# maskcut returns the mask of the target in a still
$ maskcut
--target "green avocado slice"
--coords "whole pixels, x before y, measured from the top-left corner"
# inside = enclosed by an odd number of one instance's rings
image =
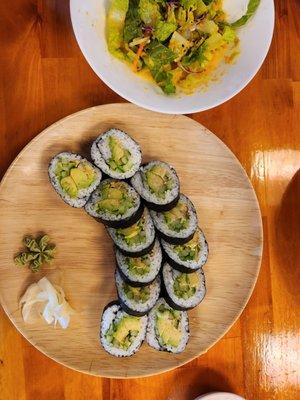
[[[74,168],[70,170],[70,177],[72,178],[76,185],[78,189],[81,189],[86,188],[90,186],[90,182],[86,174],[81,170],[77,168]]]
[[[166,308],[163,305],[159,307],[159,310],[156,315],[156,327],[158,334],[160,343],[165,346],[179,347],[180,342],[182,337],[182,333],[179,326],[180,318],[180,313],[174,310]]]
[[[166,192],[172,188],[172,180],[169,174],[167,169],[160,165],[154,165],[154,166],[145,172],[145,179],[151,191],[159,197],[164,198],[166,194]]]
[[[95,171],[92,166],[85,162],[80,162],[77,160],[72,161],[62,159],[57,163],[55,173],[59,181],[62,188],[70,197],[74,198],[78,196],[78,190],[87,188],[96,180],[96,175]]]
[[[60,182],[62,189],[72,198],[76,198],[78,194],[78,189],[74,181],[71,176],[69,176],[62,178],[62,180]]]
[[[133,274],[141,276],[148,274],[150,271],[150,261],[147,255],[146,256],[134,258],[127,258],[126,262],[128,267],[128,270]]]
[[[179,274],[175,279],[173,285],[174,292],[177,297],[185,299],[185,300],[193,296],[196,292],[199,287],[200,283],[200,281],[199,276],[197,272],[196,272],[189,274],[183,273]]]
[[[134,339],[138,334],[141,329],[141,318],[127,315],[120,320],[116,323],[112,323],[109,328],[105,335],[108,342],[119,348],[126,350],[130,347]]]
[[[200,251],[199,237],[199,233],[197,230],[193,237],[190,241],[182,245],[174,245],[174,250],[182,261],[194,261],[198,259]]]
[[[131,158],[131,154],[129,150],[124,147],[120,141],[116,138],[110,135],[109,140],[109,146],[111,153],[111,157],[108,162],[111,169],[112,169],[119,172],[125,172],[131,169],[132,165]]]
[[[186,204],[186,203],[179,201],[175,207],[169,211],[163,213],[164,218],[167,225],[170,229],[179,232],[184,229],[188,228],[189,216],[188,208]]]
[[[123,289],[125,294],[127,298],[136,302],[137,303],[144,303],[148,301],[150,297],[150,288],[146,286],[144,287],[133,287],[126,283],[123,283]]]
[[[143,215],[138,222],[127,228],[120,228],[116,230],[116,234],[120,237],[130,246],[143,243],[146,241],[146,233],[144,228],[145,222],[145,218]]]
[[[134,200],[130,194],[128,188],[124,182],[108,181],[101,186],[100,193],[100,200],[96,203],[95,208],[97,212],[107,212],[116,215],[124,215],[128,210],[134,206]]]

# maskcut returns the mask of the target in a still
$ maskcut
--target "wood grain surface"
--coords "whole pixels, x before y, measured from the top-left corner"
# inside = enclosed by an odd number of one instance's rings
[[[300,31],[299,20],[300,6],[297,0],[277,0],[275,34],[270,52],[262,68],[253,81],[237,96],[225,104],[212,110],[192,116],[219,136],[236,155],[246,170],[258,195],[264,222],[264,253],[262,267],[255,290],[242,316],[222,340],[204,355],[181,368],[155,377],[125,381],[96,378],[70,370],[50,360],[30,345],[15,329],[2,311],[0,321],[0,400],[116,399],[121,400],[141,399],[146,400],[191,400],[199,394],[214,390],[227,390],[243,395],[248,400],[293,400],[299,397],[299,311],[299,263],[300,257],[299,234],[300,160]],[[83,58],[74,39],[70,22],[67,0],[1,0],[0,6],[0,167],[2,175],[22,148],[43,129],[64,116],[93,105],[124,101],[98,80]]]
[[[260,266],[262,250],[262,223],[257,199],[247,176],[236,158],[222,142],[200,124],[185,116],[172,116],[150,112],[129,104],[112,104],[87,109],[59,121],[40,134],[19,154],[0,184],[0,269],[0,300],[11,320],[30,342],[52,358],[79,371],[105,377],[140,377],[161,373],[181,365],[205,352],[229,329],[244,307],[250,296],[256,281]],[[141,146],[144,162],[156,159],[165,161],[174,166],[180,179],[181,191],[191,199],[197,211],[200,225],[205,233],[209,247],[209,258],[204,270],[206,277],[207,293],[203,302],[189,313],[191,338],[185,351],[177,355],[156,351],[144,344],[134,357],[120,359],[108,355],[99,344],[99,322],[102,311],[108,303],[117,299],[114,280],[115,264],[113,245],[104,227],[81,210],[67,206],[57,195],[49,183],[48,166],[54,155],[66,150],[89,156],[90,145],[97,136],[112,127],[117,127],[129,133]],[[67,330],[50,328],[39,320],[34,324],[24,324],[18,303],[27,286],[46,275],[53,282],[63,287],[70,302],[76,311]],[[13,258],[18,250],[24,235],[34,236],[39,232],[46,232],[57,246],[57,254],[53,263],[36,274],[14,266]]]

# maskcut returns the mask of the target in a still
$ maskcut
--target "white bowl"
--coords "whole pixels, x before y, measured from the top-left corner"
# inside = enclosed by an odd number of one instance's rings
[[[245,399],[237,395],[231,393],[223,392],[213,392],[203,395],[202,395],[196,398],[195,400],[245,400]]]
[[[172,114],[187,114],[207,110],[223,103],[241,91],[257,73],[267,54],[271,42],[274,25],[274,7],[273,0],[262,0],[253,18],[243,27],[238,31],[241,42],[241,53],[234,65],[223,65],[222,77],[215,82],[211,83],[205,91],[198,90],[192,95],[182,95],[168,96],[163,94],[158,87],[133,73],[128,66],[111,56],[107,49],[105,30],[105,21],[108,4],[112,0],[70,0],[71,16],[74,32],[82,52],[95,73],[114,91],[127,100],[137,105],[153,111]]]

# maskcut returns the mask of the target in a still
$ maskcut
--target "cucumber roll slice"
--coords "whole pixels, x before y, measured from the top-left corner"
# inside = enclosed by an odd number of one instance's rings
[[[140,286],[147,285],[155,279],[159,273],[162,261],[162,253],[160,245],[158,240],[156,239],[153,247],[151,251],[145,255],[141,257],[128,257],[123,254],[118,250],[116,250],[116,255],[117,265],[121,275],[126,282],[132,286]]]
[[[158,350],[167,351],[173,353],[181,353],[185,348],[189,339],[189,325],[187,311],[177,311],[167,304],[165,300],[160,298],[150,312],[148,318],[147,334],[146,336],[148,345]]]
[[[152,308],[155,304],[159,297],[160,293],[160,289],[161,281],[159,276],[151,283],[149,285],[138,287],[129,285],[122,277],[117,268],[116,270],[115,277],[116,285],[119,301],[124,311],[131,315],[142,316],[148,313]]]
[[[165,290],[165,298],[169,305],[175,309],[180,310],[188,310],[197,306],[203,299],[205,297],[206,291],[205,277],[202,269],[188,274],[180,272],[174,269],[167,263],[165,263],[162,270],[163,283]]]
[[[169,210],[175,206],[179,198],[179,180],[177,175],[175,169],[166,163],[161,161],[152,161],[143,165],[142,165],[139,171],[132,177],[131,182],[133,186],[144,200],[148,208],[157,211],[165,211]]]
[[[107,175],[116,179],[127,179],[133,176],[138,170],[140,166],[142,157],[140,146],[128,135],[124,132],[118,129],[111,129],[100,135],[93,143],[91,149],[91,157],[95,164]]]
[[[205,238],[204,234],[200,228],[198,228],[195,233],[192,239],[188,242],[184,244],[177,245],[173,245],[161,239],[161,243],[167,259],[168,263],[174,268],[182,272],[190,273],[195,271],[199,269],[206,263],[208,256],[209,251],[207,242]]]
[[[155,226],[158,231],[160,236],[167,242],[174,244],[183,244],[189,241],[193,236],[197,228],[198,223],[197,214],[194,206],[192,203],[185,195],[181,194],[178,203],[171,210],[162,212],[151,211],[151,216],[153,220]]]
[[[145,208],[143,213],[140,219],[135,223],[129,227],[125,228],[120,228],[116,229],[112,228],[108,228],[108,232],[120,252],[127,256],[140,257],[146,254],[153,248],[155,239],[155,231],[153,223],[148,210]]]
[[[100,330],[100,341],[105,351],[114,356],[119,357],[125,357],[132,356],[140,347],[145,338],[147,323],[147,316],[140,317],[132,316],[126,313],[116,301],[107,305],[102,315]]]
[[[48,172],[51,184],[60,197],[69,205],[76,208],[80,208],[84,207],[92,193],[100,183],[102,175],[101,171],[86,159],[77,154],[66,152],[61,152],[52,159],[49,165]]]
[[[126,228],[133,224],[141,217],[143,210],[143,205],[141,204],[140,197],[136,191],[131,186],[125,182],[112,179],[105,179],[92,194],[85,207],[87,213],[101,222],[110,227],[117,228]]]

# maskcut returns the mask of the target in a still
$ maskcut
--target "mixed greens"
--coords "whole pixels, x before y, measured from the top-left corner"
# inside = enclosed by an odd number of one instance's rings
[[[161,304],[156,312],[155,330],[157,334],[159,342],[161,346],[172,346],[176,347],[179,345],[182,335],[180,327],[180,312],[173,309],[162,304]]]
[[[144,243],[145,243],[146,239],[145,222],[145,216],[143,215],[136,223],[127,228],[122,228],[116,229],[116,236],[123,240],[130,246],[138,245]]]
[[[120,181],[107,180],[107,181],[103,183],[101,189],[100,188],[101,199],[96,203],[95,208],[97,212],[105,212],[110,214],[119,215],[124,215],[131,208],[135,205],[133,196],[129,193],[127,185],[124,182]]]
[[[130,347],[134,340],[138,335],[141,328],[141,318],[136,317],[127,315],[124,315],[120,320],[116,322],[112,322],[109,328],[105,334],[106,340],[114,346],[121,349],[126,350]]]
[[[197,230],[193,237],[190,241],[184,244],[180,245],[174,245],[173,247],[179,258],[183,261],[194,261],[198,259],[200,251],[199,234]]]
[[[189,213],[187,205],[183,202],[179,201],[175,207],[174,207],[170,210],[162,213],[165,221],[168,227],[172,230],[178,232],[187,228],[189,223]]]
[[[96,179],[96,175],[95,171],[91,165],[85,161],[80,161],[76,159],[72,160],[65,159],[61,159],[57,164],[55,172],[56,175],[64,192],[68,194],[70,197],[75,198],[78,196],[78,192],[82,189],[87,189],[94,183]]]
[[[111,157],[108,162],[111,169],[122,173],[128,171],[132,168],[133,164],[130,160],[131,154],[129,150],[124,147],[120,141],[112,135],[112,136],[109,137],[109,146],[111,153]]]
[[[134,72],[146,71],[166,94],[172,94],[180,90],[189,93],[193,92],[197,86],[208,82],[211,78],[212,73],[222,61],[230,63],[239,52],[239,40],[235,29],[246,23],[256,10],[261,0],[250,0],[246,14],[232,24],[226,23],[226,15],[222,8],[222,0],[112,0],[107,17],[107,39],[109,51],[121,60],[129,62]]]
[[[143,179],[145,184],[149,187],[150,191],[158,197],[164,199],[168,191],[172,189],[174,183],[170,174],[166,168],[161,165],[155,164],[143,174]]]
[[[125,282],[123,284],[123,289],[125,294],[127,298],[135,302],[140,303],[144,303],[148,301],[150,297],[150,290],[149,286],[141,287],[135,287],[131,286]]]
[[[130,257],[126,258],[126,263],[130,272],[135,275],[142,276],[143,276],[149,273],[150,271],[151,264],[150,260],[149,255],[144,255],[146,256],[131,258],[133,257]]]
[[[193,273],[188,273],[190,274],[182,273],[178,274],[176,278],[174,280],[173,288],[175,293],[177,297],[185,299],[185,300],[190,298],[190,297],[194,296],[200,284],[199,274],[196,272]]]

